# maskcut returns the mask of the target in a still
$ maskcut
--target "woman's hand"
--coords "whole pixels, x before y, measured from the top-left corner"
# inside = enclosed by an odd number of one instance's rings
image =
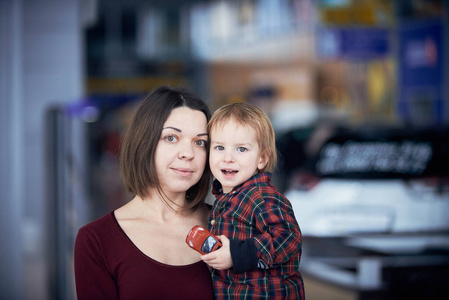
[[[230,242],[228,238],[224,235],[216,236],[222,243],[222,247],[219,249],[210,253],[201,256],[202,260],[211,267],[217,270],[223,270],[231,268],[233,264],[230,251]]]

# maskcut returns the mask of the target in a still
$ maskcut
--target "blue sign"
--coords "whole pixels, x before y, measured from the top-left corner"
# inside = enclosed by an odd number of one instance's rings
[[[406,23],[401,25],[399,31],[399,106],[398,108],[400,117],[416,124],[426,126],[440,124],[443,120],[443,73],[444,69],[443,52],[443,25],[441,20],[429,20],[425,21],[415,21],[411,23]]]
[[[317,49],[318,55],[322,58],[337,58],[351,60],[370,60],[384,57],[388,55],[390,49],[389,44],[389,31],[383,28],[365,27],[348,27],[346,28],[325,28],[319,29],[317,36]]]

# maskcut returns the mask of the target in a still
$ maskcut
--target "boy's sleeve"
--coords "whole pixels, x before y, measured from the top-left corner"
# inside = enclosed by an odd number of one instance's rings
[[[268,264],[262,260],[258,258],[257,253],[257,249],[255,245],[255,238],[251,238],[246,240],[242,241],[235,239],[230,239],[230,250],[233,263],[233,273],[238,274],[248,271],[253,271],[257,269],[269,269]]]
[[[301,251],[301,247],[302,239],[300,229],[295,217],[290,202],[286,198],[279,194],[269,194],[267,193],[263,196],[258,192],[245,195],[251,198],[252,207],[251,208],[255,216],[255,225],[261,234],[245,240],[230,239],[230,250],[233,263],[233,272],[237,274],[258,269],[268,269],[280,264],[287,262],[291,257]]]
[[[258,264],[257,249],[255,245],[255,241],[253,237],[245,240],[230,239],[230,250],[233,263],[233,273],[238,274],[243,272],[256,270],[258,268]]]
[[[285,263],[294,255],[301,251],[302,238],[299,226],[297,222],[290,204],[287,199],[280,199],[278,194],[265,201],[263,206],[256,214],[256,225],[258,229],[262,234],[254,237],[258,259],[266,263],[270,268],[276,265]]]

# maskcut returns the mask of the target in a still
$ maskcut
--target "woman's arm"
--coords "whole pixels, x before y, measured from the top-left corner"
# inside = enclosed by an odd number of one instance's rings
[[[75,275],[77,298],[78,300],[91,299],[118,299],[118,294],[115,281],[111,274],[108,270],[104,261],[99,243],[95,236],[85,228],[81,228],[78,233],[75,244],[74,262],[75,270]]]

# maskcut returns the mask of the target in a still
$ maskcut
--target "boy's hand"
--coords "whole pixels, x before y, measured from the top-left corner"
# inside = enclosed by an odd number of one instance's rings
[[[223,270],[231,268],[233,264],[230,251],[230,242],[228,238],[224,235],[216,236],[222,243],[222,247],[219,249],[210,253],[201,256],[202,260],[211,267],[217,270]]]

